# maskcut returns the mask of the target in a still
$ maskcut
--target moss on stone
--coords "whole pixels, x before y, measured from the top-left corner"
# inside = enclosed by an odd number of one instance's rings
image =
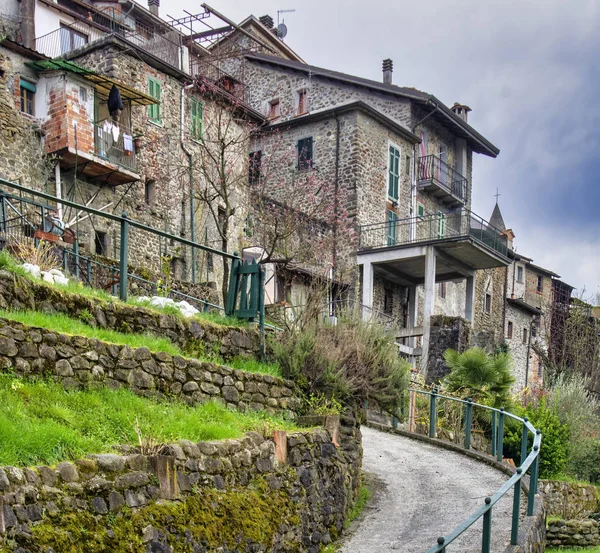
[[[125,510],[116,515],[96,516],[86,512],[72,512],[49,517],[42,523],[32,527],[33,543],[22,543],[28,547],[35,543],[35,551],[46,551],[50,549],[64,553],[98,553],[108,551],[119,553],[143,551],[149,541],[156,540],[169,544],[176,551],[193,552],[199,545],[209,551],[223,550],[223,546],[232,551],[246,550],[248,544],[260,544],[269,549],[278,531],[284,526],[294,527],[301,523],[296,504],[285,489],[271,490],[263,478],[256,478],[247,487],[221,491],[210,489],[200,489],[197,494],[178,502],[158,502],[135,511]]]

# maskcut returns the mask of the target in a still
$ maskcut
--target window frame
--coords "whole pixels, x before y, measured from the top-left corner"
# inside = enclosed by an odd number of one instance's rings
[[[312,136],[309,136],[298,139],[296,143],[297,165],[297,171],[307,171],[314,167],[314,140]],[[304,149],[304,145],[301,149],[301,143],[306,143],[310,144],[310,157],[301,155]]]
[[[190,103],[190,135],[192,139],[199,142],[203,142],[204,136],[204,102],[192,97]]]
[[[539,275],[538,274],[537,279],[536,293],[541,294],[543,293],[543,276]]]
[[[493,301],[492,294],[486,292],[484,298],[484,312],[488,314],[491,314],[492,310],[492,303]]]
[[[296,116],[300,116],[304,115],[308,113],[308,103],[307,101],[308,97],[306,88],[303,88],[296,91]],[[301,107],[303,108],[301,111]]]
[[[439,297],[443,299],[447,298],[447,288],[445,280],[444,282],[439,282],[438,293]]]
[[[20,79],[19,93],[20,97],[20,112],[35,118],[35,104],[36,86],[26,80]],[[30,107],[31,111],[27,110],[28,106]]]
[[[524,267],[520,265],[517,265],[517,269],[516,282],[520,284],[522,284],[524,281]]]
[[[527,345],[528,341],[528,332],[527,328],[523,328],[522,333],[522,343],[525,345]]]
[[[59,43],[61,51],[61,55],[64,55],[74,50],[81,48],[89,43],[89,35],[74,28],[67,24],[61,22],[59,29]],[[76,37],[84,40],[82,46],[75,46],[75,37]],[[63,38],[68,39],[68,49],[63,52]],[[65,43],[66,46],[66,40]]]
[[[148,118],[153,124],[162,125],[162,111],[161,107],[162,85],[160,81],[152,77],[148,76],[147,79],[148,91],[148,95],[157,100],[157,103],[148,106]]]
[[[419,219],[424,219],[426,215],[424,204],[420,203],[417,203],[417,217],[421,218]]]
[[[507,339],[512,339],[513,337],[513,323],[512,321],[508,321],[507,326]]]
[[[387,197],[389,201],[397,203],[399,199],[400,177],[400,168],[401,148],[392,142],[388,142],[388,159],[387,176],[388,174],[387,183]],[[393,179],[395,179],[395,183],[393,183]]]
[[[269,101],[268,119],[271,121],[275,121],[281,117],[281,103],[279,98],[276,98]],[[276,114],[274,114],[274,108],[276,108]]]

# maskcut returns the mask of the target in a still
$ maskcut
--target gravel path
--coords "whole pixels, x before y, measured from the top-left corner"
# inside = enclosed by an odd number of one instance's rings
[[[383,553],[400,551],[404,553],[424,553],[435,544],[438,536],[446,535],[482,504],[486,495],[491,495],[509,477],[493,468],[464,456],[411,439],[362,427],[364,453],[363,468],[372,484],[373,496],[361,518],[352,528],[341,549],[341,553]],[[512,493],[507,495],[494,507],[492,519],[492,552],[502,552],[510,540]],[[481,551],[481,520],[448,547],[448,553],[473,553]]]

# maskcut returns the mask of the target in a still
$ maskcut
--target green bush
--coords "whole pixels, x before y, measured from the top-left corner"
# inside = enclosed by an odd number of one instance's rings
[[[394,337],[386,332],[383,326],[356,317],[340,320],[336,326],[307,325],[287,331],[272,341],[271,348],[275,359],[282,371],[283,376],[297,382],[307,396],[324,394],[354,408],[362,406],[366,399],[391,412],[400,401],[401,395],[408,385],[409,364],[399,357]]]
[[[600,439],[588,439],[579,443],[577,448],[574,448],[568,463],[568,472],[580,480],[587,481],[594,484],[600,484]]]
[[[567,424],[562,424],[556,412],[549,407],[544,397],[537,405],[519,406],[513,407],[513,412],[521,417],[527,417],[533,426],[542,431],[542,438],[540,454],[540,478],[551,478],[563,472],[566,466],[569,455],[569,430]],[[507,419],[504,440],[504,456],[513,459],[518,466],[520,460],[522,424],[516,422],[511,419]],[[530,434],[529,441],[529,451],[532,445],[533,438]]]

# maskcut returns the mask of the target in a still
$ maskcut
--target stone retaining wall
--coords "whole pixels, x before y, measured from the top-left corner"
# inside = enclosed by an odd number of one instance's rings
[[[300,400],[294,396],[294,383],[268,375],[245,372],[207,362],[170,355],[164,352],[153,353],[147,349],[105,343],[95,339],[59,334],[47,329],[31,327],[6,319],[0,319],[0,370],[11,370],[20,376],[51,375],[61,382],[65,388],[70,389],[93,385],[104,385],[112,388],[127,387],[136,393],[147,396],[165,396],[177,397],[191,404],[205,401],[211,398],[220,399],[230,407],[243,411],[250,409],[285,414],[293,419],[301,405]]]
[[[193,443],[185,440],[167,446],[160,454],[146,455],[140,453],[91,455],[81,460],[31,468],[0,467],[0,526],[2,551],[37,552],[143,551],[150,552],[199,551],[287,551],[316,553],[342,531],[348,510],[357,495],[362,454],[360,432],[352,418],[328,422],[339,443],[324,429],[290,433],[276,432],[272,440],[253,432],[238,440]],[[231,515],[240,504],[251,511],[243,523]],[[258,524],[260,540],[245,525]],[[188,506],[184,520],[176,518]],[[227,541],[227,535],[236,539],[234,544]]]
[[[599,545],[600,541],[599,523],[595,520],[590,519],[588,520],[557,520],[548,522],[547,533],[547,544],[553,546],[576,546],[587,547]]]
[[[220,326],[196,319],[187,319],[154,311],[143,307],[134,306],[118,302],[110,302],[91,297],[66,292],[60,289],[41,282],[35,282],[7,271],[0,270],[0,308],[15,310],[31,309],[46,312],[59,312],[75,318],[83,318],[90,324],[122,332],[147,333],[169,338],[172,342],[180,346],[185,353],[192,356],[211,354],[219,355],[226,360],[239,356],[253,357],[257,358],[260,354],[260,335],[257,329]]]
[[[574,519],[584,519],[600,510],[597,488],[592,485],[568,482],[545,480],[540,482],[540,489],[546,494],[549,516],[558,516],[565,520]]]

